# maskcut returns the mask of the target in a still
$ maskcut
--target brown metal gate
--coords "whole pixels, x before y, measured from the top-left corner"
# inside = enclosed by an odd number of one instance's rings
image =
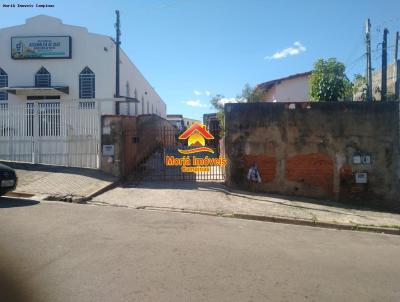
[[[134,145],[133,151],[124,156],[129,157],[124,160],[133,168],[128,178],[135,181],[225,181],[225,166],[220,164],[223,157],[221,150],[221,132],[218,126],[212,129],[206,129],[214,138],[206,140],[204,145],[200,146],[202,148],[191,148],[188,144],[189,139],[180,139],[181,136],[187,129],[181,131],[174,127],[139,127],[125,132],[125,139]],[[193,149],[206,151],[189,154],[183,154],[180,152],[192,152]],[[170,165],[177,162],[186,162],[181,165]],[[199,135],[195,130],[194,134]],[[191,162],[188,166],[188,160]]]

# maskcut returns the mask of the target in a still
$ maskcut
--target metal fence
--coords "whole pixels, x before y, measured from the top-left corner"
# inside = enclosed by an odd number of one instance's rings
[[[169,129],[161,129],[150,131],[141,132],[136,130],[132,130],[124,135],[130,139],[126,139],[139,146],[137,149],[141,156],[133,161],[135,164],[131,178],[136,181],[223,181],[225,178],[225,167],[218,165],[207,165],[203,171],[190,172],[184,171],[184,165],[167,165],[167,157],[179,159],[186,157],[177,150],[188,149],[187,140],[178,139],[182,131],[175,128]],[[193,155],[197,158],[202,158],[217,159],[222,155],[220,151],[220,128],[208,129],[213,134],[214,139],[206,143],[206,146],[213,150],[215,153],[203,152],[197,153],[188,157],[192,162],[188,166],[193,167]],[[138,156],[134,152],[131,156]]]
[[[35,101],[19,104],[0,104],[0,160],[25,162],[89,168],[99,168],[100,122],[101,113],[99,102],[89,100],[88,102],[71,101],[51,102]]]

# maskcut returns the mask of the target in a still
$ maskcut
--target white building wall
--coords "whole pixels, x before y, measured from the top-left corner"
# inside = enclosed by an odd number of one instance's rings
[[[276,85],[275,97],[277,102],[305,102],[310,101],[309,88],[309,78],[306,76],[302,77],[291,79],[284,80]]]
[[[129,106],[129,110],[126,105],[124,110],[128,110],[132,114],[157,114],[165,118],[166,116],[166,108],[165,104],[161,98],[128,57],[122,49],[120,55],[120,59],[121,63],[120,68],[120,94],[124,96],[136,97],[141,102],[136,105],[132,103]],[[144,112],[142,112],[142,98],[144,101]],[[138,112],[134,112],[136,107]],[[127,90],[127,83],[129,88]],[[136,96],[134,95],[136,90]]]
[[[28,19],[24,25],[1,29],[0,34],[0,66],[8,75],[8,80],[9,86],[34,86],[34,78],[37,71],[43,66],[48,70],[51,75],[51,85],[69,86],[70,90],[68,95],[61,96],[61,99],[79,99],[79,73],[87,66],[95,73],[96,79],[96,98],[101,99],[113,98],[114,89],[109,80],[115,76],[115,71],[112,51],[104,51],[105,47],[110,50],[114,47],[113,43],[109,37],[90,33],[85,28],[76,26],[64,25],[59,19],[41,15]],[[11,49],[10,45],[12,36],[34,36],[55,35],[64,35],[71,36],[72,40],[72,59],[38,59],[16,60],[11,59]],[[9,101],[20,101],[25,100],[25,96],[16,96],[9,93]]]
[[[43,15],[26,19],[26,24],[0,29],[0,66],[8,75],[8,86],[34,86],[34,78],[36,73],[43,65],[51,75],[51,86],[69,86],[69,95],[62,95],[60,99],[79,99],[79,74],[87,65],[95,74],[96,99],[113,102],[115,91],[115,44],[108,36],[89,33],[87,29],[83,27],[67,25],[63,24],[60,19]],[[45,36],[72,36],[72,59],[42,59],[12,60],[11,55],[11,36]],[[150,102],[150,111],[152,106],[164,118],[166,114],[166,105],[122,50],[121,52],[120,79],[120,94],[126,96],[126,83],[129,82],[130,90],[130,96],[134,97],[134,91],[137,90],[139,101],[142,95],[146,102]],[[129,104],[129,114],[141,114],[141,104]],[[19,102],[26,101],[26,96],[16,96],[9,93],[8,102]],[[134,107],[139,108],[136,113]]]
[[[276,87],[274,84],[274,86],[265,93],[264,93],[263,97],[263,101],[268,102],[272,102],[276,100]]]

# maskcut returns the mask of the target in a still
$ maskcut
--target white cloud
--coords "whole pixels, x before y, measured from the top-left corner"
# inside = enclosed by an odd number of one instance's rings
[[[193,93],[198,96],[202,95],[202,93],[196,90],[193,90]]]
[[[293,45],[294,46],[286,48],[280,51],[276,52],[271,56],[265,56],[264,59],[268,60],[277,59],[281,59],[286,57],[289,56],[297,55],[301,53],[306,51],[306,47],[301,44],[300,42],[296,41]]]
[[[183,102],[185,103],[185,104],[192,107],[205,107],[208,105],[202,104],[203,103],[199,100],[188,100]]]
[[[210,91],[206,90],[205,93],[208,97],[209,96],[211,95]]]
[[[241,98],[243,99],[231,98],[221,98],[218,102],[219,105],[223,106],[228,103],[234,103],[245,102],[248,100]]]

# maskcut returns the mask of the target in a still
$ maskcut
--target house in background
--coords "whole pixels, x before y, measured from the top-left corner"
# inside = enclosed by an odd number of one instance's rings
[[[394,100],[395,98],[396,79],[400,77],[400,60],[398,60],[396,65],[394,61],[393,63],[387,65],[387,100]],[[381,101],[381,90],[382,82],[381,84],[382,74],[382,69],[377,69],[373,71],[372,78],[372,93],[373,99],[377,101]],[[397,82],[397,88],[399,85]],[[399,88],[396,89],[399,90]]]
[[[309,92],[311,71],[307,71],[309,72],[300,73],[277,79],[262,83],[256,86],[256,90],[263,90],[263,96],[262,100],[265,102],[307,102],[311,100]]]
[[[182,131],[188,128],[193,124],[197,122],[198,123],[200,123],[200,121],[193,119],[187,118],[182,115],[178,114],[169,114],[171,115],[167,115],[167,120],[174,126],[181,131]]]
[[[208,114],[204,114],[203,117],[203,124],[208,128],[206,129],[211,129],[215,130],[219,129],[220,125],[220,122],[217,116],[217,113],[210,113]]]
[[[184,124],[186,128],[189,128],[192,124],[197,123],[201,123],[201,121],[189,118],[183,117]]]

